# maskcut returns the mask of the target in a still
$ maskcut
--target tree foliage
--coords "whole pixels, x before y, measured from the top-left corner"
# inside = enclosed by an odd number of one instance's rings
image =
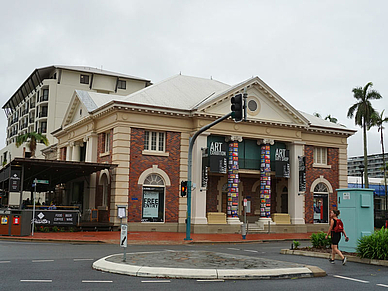
[[[38,141],[39,142],[43,143],[47,146],[49,145],[49,141],[48,141],[47,137],[39,133],[33,132],[30,132],[20,135],[16,138],[16,146],[19,147],[24,143],[27,143],[27,147],[29,148],[32,157],[35,157],[35,153]]]

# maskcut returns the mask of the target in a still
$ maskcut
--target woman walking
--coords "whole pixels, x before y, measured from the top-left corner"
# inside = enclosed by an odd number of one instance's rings
[[[330,213],[330,226],[328,232],[326,236],[326,240],[328,237],[330,233],[331,235],[331,244],[332,242],[331,249],[332,247],[331,259],[329,259],[330,263],[334,264],[335,258],[335,254],[337,254],[340,256],[342,260],[342,264],[345,265],[347,260],[346,258],[341,252],[338,248],[338,244],[341,238],[341,234],[343,233],[345,237],[345,241],[348,241],[348,237],[347,237],[341,220],[337,219],[340,214],[340,210],[332,210]],[[342,227],[338,227],[336,228],[337,225]],[[340,230],[337,229],[339,228]]]

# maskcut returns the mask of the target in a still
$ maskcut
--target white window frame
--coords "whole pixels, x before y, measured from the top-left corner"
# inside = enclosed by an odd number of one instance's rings
[[[321,167],[329,167],[327,163],[327,148],[325,147],[314,147],[314,166]]]
[[[166,134],[165,132],[155,131],[145,131],[144,134],[144,152],[165,153],[166,145]],[[162,138],[163,140],[160,139]]]
[[[110,132],[106,132],[104,135],[104,147],[105,153],[109,153],[110,151]]]

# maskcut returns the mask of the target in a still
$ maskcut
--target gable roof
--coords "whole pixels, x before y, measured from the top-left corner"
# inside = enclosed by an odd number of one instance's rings
[[[170,78],[131,94],[125,97],[123,100],[132,103],[154,106],[158,106],[168,108],[172,108],[184,110],[191,110],[195,108],[198,103],[225,90],[231,86],[215,80],[181,75],[177,75]]]

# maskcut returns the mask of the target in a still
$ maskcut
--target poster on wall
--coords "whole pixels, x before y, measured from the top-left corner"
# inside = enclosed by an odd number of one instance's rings
[[[143,190],[142,213],[142,222],[163,222],[164,218],[164,188],[152,187],[144,187]]]
[[[306,168],[305,157],[303,156],[298,156],[299,164],[299,192],[305,192],[306,190]]]
[[[159,201],[159,193],[155,192],[144,191],[143,196],[143,217],[146,218],[151,218],[158,217]]]
[[[227,173],[227,165],[228,167],[227,160],[228,156],[227,155],[227,144],[224,142],[215,142],[215,141],[210,143],[210,147],[208,150],[209,159],[210,165],[210,172],[221,173]]]

